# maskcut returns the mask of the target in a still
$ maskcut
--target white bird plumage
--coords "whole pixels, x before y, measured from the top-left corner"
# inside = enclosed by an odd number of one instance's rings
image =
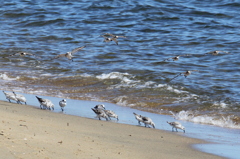
[[[21,94],[16,94],[14,91],[13,93],[18,101],[20,105],[21,104],[23,104],[21,102],[25,103],[25,106],[27,104],[26,101],[27,101],[25,97],[26,96],[24,96]]]
[[[143,120],[141,115],[134,113],[133,113],[136,119],[137,121],[138,119],[138,124],[141,125],[141,121],[143,124]]]
[[[10,93],[8,93],[4,91],[3,92],[7,100],[11,103],[11,100],[16,101],[18,104],[19,102],[15,95],[14,94],[9,92]]]
[[[153,121],[151,121],[153,120],[148,117],[142,117],[143,122],[145,125],[146,128],[147,126],[150,127],[150,124],[154,129],[155,127],[155,125]]]
[[[141,122],[145,124],[145,127],[150,127],[150,124],[154,129],[155,127],[155,125],[153,121],[151,121],[153,120],[148,117],[144,117],[146,116],[139,115],[135,113],[132,113],[136,116],[135,117],[138,121],[139,125],[141,125]]]
[[[66,99],[64,99],[59,102],[59,106],[60,106],[62,111],[64,111],[64,108],[67,104]]]
[[[100,118],[105,118],[107,122],[108,119],[108,115],[105,113],[104,109],[98,108],[91,108],[97,116],[99,119],[100,120],[102,119]]]
[[[171,127],[172,125],[172,130],[173,132],[175,127],[176,132],[178,132],[177,129],[179,129],[183,130],[184,134],[185,132],[185,127],[180,124],[182,123],[176,122],[168,122],[167,120],[167,122]]]
[[[73,58],[73,54],[80,51],[81,50],[87,46],[83,46],[81,47],[76,48],[71,51],[64,54],[61,54],[54,57],[54,59],[61,58],[59,57],[64,57],[68,58],[68,59],[73,61],[72,58]]]
[[[40,108],[43,109],[55,110],[54,109],[54,104],[48,99],[44,99],[36,96],[36,97],[38,100],[40,104]]]
[[[115,119],[119,120],[118,117],[118,115],[114,112],[111,110],[106,110],[105,106],[103,104],[99,104],[97,105],[93,108],[91,108],[95,113],[98,117],[100,121],[101,119],[101,117],[106,119],[106,120],[110,119],[111,121],[111,118],[117,118]]]
[[[115,119],[119,120],[118,115],[114,112],[111,110],[104,110],[104,111],[107,115],[109,118],[109,119],[113,118],[117,118]]]

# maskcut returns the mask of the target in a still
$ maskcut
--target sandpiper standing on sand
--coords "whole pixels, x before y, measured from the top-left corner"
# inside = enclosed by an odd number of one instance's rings
[[[19,104],[23,104],[21,102],[25,103],[26,106],[26,103],[27,105],[26,100],[25,96],[24,96],[20,94],[16,94],[14,91],[13,93],[18,101]]]
[[[135,117],[138,122],[139,125],[141,125],[141,121],[143,124],[143,120],[141,115],[134,113],[133,113]]]
[[[184,134],[185,132],[185,127],[180,124],[182,123],[176,122],[169,122],[167,121],[168,124],[172,126],[172,130],[173,132],[175,127],[176,132],[178,132],[177,129],[179,129],[183,130]]]
[[[66,99],[64,99],[59,102],[59,106],[60,106],[62,111],[64,111],[64,108],[67,104]]]
[[[54,110],[54,104],[48,99],[44,99],[37,96],[36,97],[38,100],[40,104],[40,108],[43,109],[47,109],[52,110],[50,109]]]
[[[93,108],[91,108],[97,116],[99,119],[100,120],[102,119],[100,118],[105,118],[107,121],[109,118],[105,111],[103,110],[105,110],[105,106],[103,104],[99,104],[97,105]]]
[[[138,121],[139,125],[141,125],[141,122],[145,124],[145,127],[148,127],[146,126],[151,127],[148,125],[151,125],[154,129],[155,127],[155,125],[153,121],[151,121],[153,120],[148,117],[143,116],[135,113],[133,113],[135,117]]]
[[[14,94],[9,92],[10,93],[8,93],[4,91],[3,92],[5,95],[7,100],[11,103],[11,100],[13,100],[17,102],[19,105],[19,102],[15,95]]]

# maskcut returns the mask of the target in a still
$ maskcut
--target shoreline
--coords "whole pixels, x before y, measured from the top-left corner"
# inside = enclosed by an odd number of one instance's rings
[[[0,113],[2,117],[1,126],[1,153],[3,158],[79,158],[81,155],[81,158],[160,158],[177,158],[181,157],[186,158],[206,158],[219,159],[224,157],[218,156],[193,149],[193,144],[207,144],[208,142],[199,139],[191,138],[167,132],[163,130],[153,129],[125,124],[102,121],[99,120],[53,112],[37,108],[30,105],[21,105],[4,101],[0,101]]]

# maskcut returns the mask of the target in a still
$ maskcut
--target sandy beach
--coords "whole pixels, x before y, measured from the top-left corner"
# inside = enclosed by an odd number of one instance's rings
[[[219,159],[223,157],[216,156],[195,150],[190,146],[193,144],[205,142],[197,139],[189,138],[166,131],[124,124],[120,124],[75,116],[56,113],[46,110],[42,110],[36,107],[9,103],[5,101],[0,101],[1,128],[0,131],[0,150],[1,158],[8,159],[17,159],[15,158],[30,159],[34,158],[49,159],[55,158],[62,159],[69,158],[73,159],[77,158],[86,159],[110,159],[114,158],[137,159],[146,158],[150,159],[161,158],[177,159],[180,158],[189,159],[193,158],[198,159],[206,158],[211,159]]]

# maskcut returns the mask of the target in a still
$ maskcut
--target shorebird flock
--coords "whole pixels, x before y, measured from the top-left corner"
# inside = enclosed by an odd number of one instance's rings
[[[104,104],[99,104],[90,109],[96,114],[96,116],[100,121],[102,118],[106,120],[107,121],[112,120],[112,118],[115,118],[118,122],[119,120],[118,116],[114,111],[110,110],[107,110]],[[10,103],[13,101],[14,101],[19,104],[25,103],[24,104],[26,105],[27,104],[26,99],[22,94],[17,94],[14,92],[7,92],[3,91],[4,94],[6,98]],[[134,111],[133,114],[138,122],[138,125],[141,125],[142,122],[145,126],[146,127],[151,128],[155,128],[155,125],[151,118],[137,114]],[[51,100],[42,98],[37,96],[36,97],[36,98],[40,105],[40,109],[50,110],[54,110],[54,105]],[[174,131],[174,127],[177,133],[177,129],[181,129],[185,134],[185,128],[178,122],[167,122],[168,124],[172,126],[172,131]],[[58,102],[62,112],[63,112],[65,107],[67,106],[67,102],[65,98]]]
[[[96,114],[98,119],[100,120],[103,118],[107,121],[113,119],[111,118],[116,118],[117,122],[119,120],[118,115],[114,112],[111,110],[106,110],[105,106],[102,104],[100,104],[90,109]],[[14,101],[15,101],[19,104],[25,103],[26,105],[26,99],[23,95],[12,92],[7,93],[4,91],[2,92],[5,94],[6,98],[9,102]],[[57,55],[50,60],[52,60],[64,57],[68,59],[69,60],[73,61],[74,56],[73,55],[78,52],[82,50],[86,47],[86,45],[84,46],[78,47],[69,52]],[[155,128],[155,125],[153,121],[148,117],[147,117],[133,113],[140,126],[142,122],[145,126],[146,127],[150,127]],[[105,34],[99,36],[104,38],[103,42],[115,42],[116,45],[118,45],[118,39],[121,38],[127,38],[126,36],[122,36],[116,35],[109,33],[103,33]],[[44,99],[37,96],[36,97],[37,99],[40,104],[40,108],[43,109],[54,110],[54,104],[48,99]],[[8,58],[14,56],[18,56],[23,57],[28,56],[32,56],[36,58],[41,58],[31,53],[23,52],[18,52],[1,58]],[[190,75],[191,75],[192,72],[200,72],[197,70],[186,70],[185,72],[179,73],[169,80],[169,82],[175,79],[180,76],[184,76],[185,78]],[[172,131],[179,129],[183,130],[184,134],[185,132],[185,128],[178,122],[167,122],[168,124],[172,126]],[[190,56],[194,56],[190,54],[181,54],[183,55],[178,55],[165,59],[160,62],[174,61],[178,61],[180,57]],[[213,51],[205,53],[204,55],[208,55],[209,54],[213,55],[217,55],[221,53],[230,54],[229,52],[225,51],[220,51],[216,50],[218,51]],[[66,99],[62,99],[64,100],[59,101],[59,105],[62,111],[64,111],[64,109],[67,104],[67,103]]]

